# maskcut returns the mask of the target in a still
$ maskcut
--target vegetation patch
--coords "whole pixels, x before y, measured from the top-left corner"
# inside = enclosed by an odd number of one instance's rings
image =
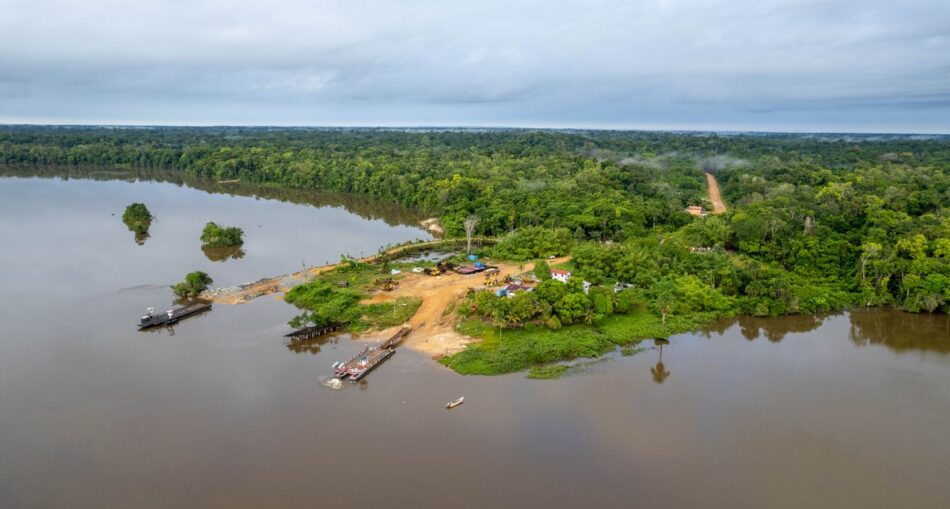
[[[133,203],[126,207],[122,217],[123,221],[127,226],[135,235],[135,239],[138,244],[143,244],[148,235],[149,228],[154,217],[148,209],[143,203]]]
[[[534,379],[558,379],[565,375],[568,372],[569,366],[560,364],[550,364],[552,365],[533,366],[529,371],[527,378]]]
[[[350,325],[350,331],[355,332],[361,332],[366,330],[387,328],[405,323],[415,314],[422,302],[421,298],[407,297],[400,297],[389,302],[374,303],[360,306],[361,316]]]
[[[421,304],[421,298],[401,297],[389,301],[366,304],[360,303],[370,297],[371,293],[391,280],[395,282],[399,278],[389,275],[391,264],[387,262],[380,265],[369,265],[344,256],[340,267],[320,275],[312,281],[291,288],[285,295],[285,301],[304,311],[289,322],[292,327],[298,328],[311,325],[322,326],[334,323],[346,325],[349,331],[356,333],[385,328],[405,323],[415,314]]]
[[[628,346],[624,346],[620,348],[621,355],[625,357],[629,357],[641,352],[645,350],[645,349],[641,347]]]
[[[221,248],[239,246],[243,244],[244,233],[242,229],[237,227],[228,227],[220,226],[213,222],[208,222],[205,226],[200,237],[203,247],[208,248]]]
[[[500,328],[476,317],[463,320],[458,327],[459,332],[482,340],[456,354],[441,358],[440,362],[461,374],[472,375],[493,375],[525,370],[533,366],[580,358],[594,358],[615,349],[619,345],[631,345],[648,338],[663,337],[692,330],[716,318],[719,315],[699,313],[687,316],[671,316],[663,323],[662,318],[642,309],[628,315],[614,315],[598,321],[591,326],[576,324],[555,329],[532,323],[513,329]]]
[[[196,271],[188,273],[183,281],[171,286],[172,289],[176,296],[182,299],[192,299],[197,297],[209,287],[213,283],[213,279],[206,273],[201,271]]]

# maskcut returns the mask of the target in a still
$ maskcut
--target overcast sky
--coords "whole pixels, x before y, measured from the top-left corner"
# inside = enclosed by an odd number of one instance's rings
[[[950,133],[950,0],[773,0],[639,1],[353,0],[337,1],[271,0],[252,2],[237,0],[0,0],[0,123],[32,123],[344,125],[441,125]]]

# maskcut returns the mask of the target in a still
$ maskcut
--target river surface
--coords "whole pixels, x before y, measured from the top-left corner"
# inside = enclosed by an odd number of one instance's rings
[[[720,322],[702,332],[673,336],[665,346],[647,342],[635,356],[611,355],[560,381],[533,381],[521,375],[464,378],[405,348],[362,383],[334,390],[324,385],[331,363],[345,358],[361,346],[347,337],[289,347],[281,339],[294,308],[270,296],[239,306],[219,306],[168,331],[137,333],[133,324],[146,306],[166,307],[172,303],[168,285],[195,268],[205,270],[224,286],[372,251],[381,244],[425,237],[409,211],[389,213],[359,201],[327,203],[299,192],[290,197],[210,185],[202,189],[169,182],[0,177],[0,508],[189,508],[370,507],[933,508],[950,506],[950,324],[947,317],[874,310],[820,317],[748,318]],[[243,227],[247,234],[243,257],[212,261],[199,248],[200,227],[208,220]],[[158,218],[141,246],[119,219],[125,204],[144,201]],[[449,412],[442,405],[462,394],[466,404]]]

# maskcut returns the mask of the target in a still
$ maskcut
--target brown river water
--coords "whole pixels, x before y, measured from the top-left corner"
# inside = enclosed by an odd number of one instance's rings
[[[333,363],[355,352],[361,344],[344,337],[287,348],[282,337],[294,308],[269,296],[241,306],[221,306],[165,331],[138,333],[133,326],[146,305],[162,309],[172,304],[168,285],[195,268],[207,271],[222,287],[374,250],[378,245],[429,236],[415,226],[416,214],[354,199],[197,183],[10,177],[0,184],[0,508],[154,508],[411,507],[930,508],[950,507],[950,321],[946,315],[913,315],[887,310],[858,311],[824,317],[745,318],[720,322],[702,332],[673,336],[664,347],[647,341],[639,354],[590,361],[576,374],[557,381],[528,381],[523,373],[496,377],[462,377],[405,348],[361,383],[334,390],[324,385]],[[199,249],[199,230],[208,219],[246,230],[245,252],[239,257],[208,256]],[[141,246],[118,218],[126,204],[144,201],[159,218]],[[448,412],[443,405],[462,394],[466,404]]]

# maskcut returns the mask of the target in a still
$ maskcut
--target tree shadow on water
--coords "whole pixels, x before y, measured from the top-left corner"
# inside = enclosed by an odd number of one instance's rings
[[[202,251],[209,260],[213,262],[222,262],[234,259],[241,259],[246,255],[246,251],[240,246],[230,246],[228,247],[201,247]]]

